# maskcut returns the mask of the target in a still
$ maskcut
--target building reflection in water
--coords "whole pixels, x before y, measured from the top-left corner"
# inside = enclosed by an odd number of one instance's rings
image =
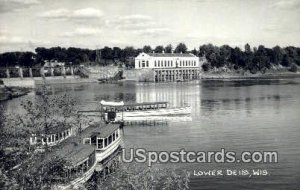
[[[179,107],[188,105],[192,107],[192,115],[197,114],[200,110],[200,87],[198,82],[192,82],[188,83],[140,83],[136,85],[136,103],[148,102],[167,101],[170,107]]]

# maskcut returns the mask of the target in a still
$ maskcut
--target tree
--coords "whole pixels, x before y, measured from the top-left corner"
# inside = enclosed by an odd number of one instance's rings
[[[249,43],[245,44],[245,52],[246,54],[250,54],[251,52],[251,48],[249,44],[247,44]]]
[[[186,53],[187,52],[187,48],[185,44],[184,43],[180,43],[176,46],[175,51],[177,53]]]
[[[18,57],[16,52],[5,52],[7,53],[3,53],[1,57],[1,61],[3,66],[5,65],[7,67],[11,66],[15,66],[16,65],[18,61]]]
[[[105,46],[101,51],[101,55],[103,59],[113,59],[114,55],[113,54],[113,50],[109,47]]]
[[[298,69],[296,65],[294,64],[292,64],[291,69],[290,67],[289,71],[294,72],[296,73]]]
[[[273,49],[274,55],[273,59],[273,63],[277,64],[277,65],[281,63],[283,56],[284,52],[282,48],[278,46],[275,46]]]
[[[164,51],[164,47],[160,45],[161,46],[157,46],[154,51],[156,52],[154,53],[162,53]]]
[[[122,52],[121,48],[117,47],[113,47],[113,55],[114,59],[120,59],[121,57],[121,52]]]
[[[151,46],[147,45],[146,44],[143,48],[143,52],[148,53],[152,53],[152,49]]]
[[[165,48],[165,52],[168,53],[172,53],[173,48],[171,44],[167,45]]]
[[[284,54],[281,64],[282,66],[289,67],[291,65],[291,61],[288,55],[286,54]]]
[[[22,54],[19,59],[19,62],[21,66],[30,67],[32,67],[34,65],[35,61],[35,54],[31,52],[26,52],[22,53]]]
[[[196,56],[198,56],[198,50],[197,52],[196,48],[195,48],[190,52]]]

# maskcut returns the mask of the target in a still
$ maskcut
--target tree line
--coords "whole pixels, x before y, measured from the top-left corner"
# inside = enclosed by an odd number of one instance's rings
[[[264,72],[269,69],[273,66],[277,66],[290,67],[292,72],[297,70],[296,65],[300,66],[300,48],[296,47],[290,46],[283,48],[276,46],[272,48],[267,48],[262,45],[252,48],[251,48],[249,44],[244,45],[244,50],[242,50],[238,47],[233,48],[227,45],[224,45],[220,47],[211,44],[208,44],[200,46],[198,54],[200,56],[205,56],[208,62],[202,66],[204,70],[208,70],[213,67],[218,68],[226,66],[230,68],[235,70],[239,69],[248,70],[252,73],[256,73],[258,71]]]
[[[172,45],[167,45],[166,47],[158,46],[154,49],[150,48],[152,47],[147,45],[142,48],[126,47],[122,49],[118,47],[105,47],[101,49],[97,50],[84,49],[80,48],[70,47],[69,48],[57,47],[48,48],[42,47],[35,48],[35,52],[7,52],[0,54],[0,67],[5,67],[22,66],[26,67],[39,66],[43,64],[46,60],[48,61],[55,60],[60,62],[64,62],[67,64],[78,65],[82,63],[89,62],[97,62],[97,55],[100,60],[97,64],[104,65],[108,64],[107,60],[118,60],[130,66],[130,58],[136,57],[139,53],[144,52],[149,53],[153,51],[157,53],[162,53],[163,51],[171,53],[173,49]],[[187,52],[187,48],[185,44],[181,43],[173,50],[176,52]]]
[[[36,48],[34,52],[8,52],[0,54],[0,67],[10,67],[18,65],[26,67],[39,66],[43,65],[46,60],[56,60],[67,64],[78,65],[82,63],[90,62],[98,64],[103,66],[112,63],[117,60],[123,62],[128,67],[134,67],[133,58],[142,52],[149,53],[163,53],[161,52],[169,53],[173,52],[178,53],[191,53],[197,56],[206,58],[207,62],[203,66],[204,71],[213,68],[217,68],[226,66],[233,69],[241,69],[248,70],[254,73],[258,71],[263,71],[272,67],[272,65],[281,65],[284,67],[292,67],[296,65],[300,66],[300,48],[291,46],[285,47],[276,46],[272,48],[267,48],[262,45],[252,48],[247,43],[243,50],[238,47],[230,47],[229,45],[217,46],[210,44],[201,45],[198,49],[188,50],[187,46],[183,43],[179,43],[175,48],[170,44],[166,46],[159,45],[154,48],[146,44],[143,48],[125,47],[126,48],[112,47],[107,47],[97,50],[84,49],[72,47],[67,48],[59,47],[54,47],[50,48],[40,47]]]

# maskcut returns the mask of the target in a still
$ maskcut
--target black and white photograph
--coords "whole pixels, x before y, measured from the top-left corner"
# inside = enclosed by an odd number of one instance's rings
[[[0,190],[234,190],[300,190],[300,0],[0,0]]]

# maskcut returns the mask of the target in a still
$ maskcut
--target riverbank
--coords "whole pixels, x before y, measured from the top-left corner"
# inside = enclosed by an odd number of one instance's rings
[[[205,73],[201,75],[201,79],[275,79],[292,78],[300,78],[300,73],[286,73],[268,74],[262,74],[244,75],[233,75],[225,73],[221,74],[207,74]]]
[[[65,77],[61,76],[57,76],[53,77],[46,77],[45,79],[41,77],[27,78],[22,78],[24,79],[18,78],[7,78],[1,79],[6,87],[15,87],[30,88],[34,88],[37,86],[35,85],[52,84],[67,84],[78,83],[82,83],[99,82],[95,79],[87,78],[81,78],[78,76],[69,76]]]
[[[201,79],[272,79],[291,78],[296,78],[300,77],[300,72],[291,72],[287,70],[282,71],[268,70],[265,72],[264,73],[260,72],[253,74],[248,71],[235,71],[228,70],[224,71],[212,71],[202,72],[201,75]]]
[[[15,98],[26,95],[30,92],[30,89],[26,88],[18,87],[7,87],[3,85],[1,85],[0,88],[0,102],[3,101],[9,100]]]

